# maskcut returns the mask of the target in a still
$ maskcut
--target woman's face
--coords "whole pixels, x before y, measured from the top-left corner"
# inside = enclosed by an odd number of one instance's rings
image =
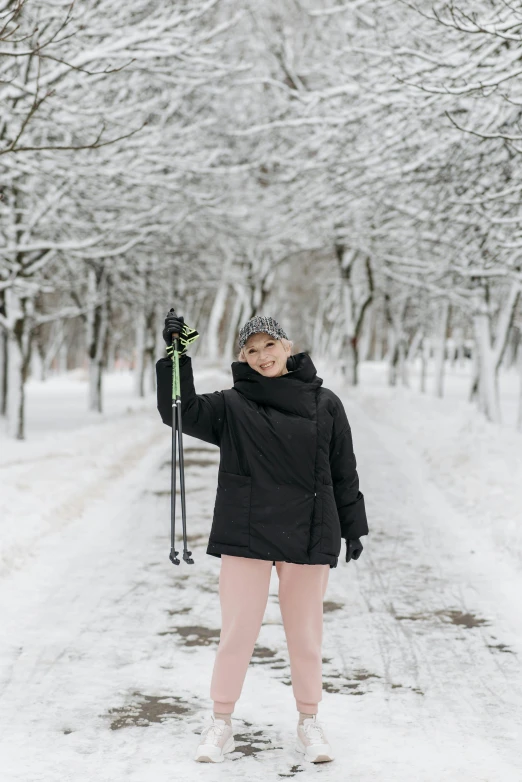
[[[275,339],[266,333],[262,332],[250,336],[247,341],[244,347],[244,354],[249,366],[264,376],[269,377],[278,377],[288,372],[286,365],[287,360],[290,355],[290,348],[285,348],[279,339]]]

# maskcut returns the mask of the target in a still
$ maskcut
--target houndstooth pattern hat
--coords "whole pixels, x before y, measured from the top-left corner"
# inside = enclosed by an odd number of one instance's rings
[[[270,317],[256,316],[248,321],[241,329],[239,333],[239,348],[242,349],[250,336],[257,333],[265,332],[277,339],[283,338],[288,339],[287,335],[275,319]]]

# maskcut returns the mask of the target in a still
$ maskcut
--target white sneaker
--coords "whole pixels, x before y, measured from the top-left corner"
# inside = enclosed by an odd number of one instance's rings
[[[223,762],[225,754],[235,750],[235,744],[232,728],[223,719],[216,719],[211,714],[211,722],[203,730],[201,734],[201,739],[195,755],[195,760],[201,762]]]
[[[320,762],[331,761],[335,758],[331,748],[325,735],[322,727],[317,720],[317,715],[310,715],[310,718],[306,718],[302,724],[298,724],[297,729],[297,737],[296,750],[304,755],[306,759],[312,762]]]

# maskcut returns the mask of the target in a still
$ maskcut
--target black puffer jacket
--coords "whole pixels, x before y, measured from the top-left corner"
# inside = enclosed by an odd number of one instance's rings
[[[233,388],[204,394],[195,394],[191,358],[185,355],[180,358],[180,374],[183,432],[220,447],[220,460],[215,508],[207,553],[219,557],[223,554],[266,560],[279,560],[301,564],[327,564],[336,568],[343,538],[357,538],[368,533],[364,499],[360,491],[350,428],[342,402],[333,392],[323,387],[309,354],[298,353],[287,360],[288,373],[276,378],[264,377],[243,362],[232,362]],[[158,408],[164,423],[172,426],[172,361],[163,357],[156,364]]]

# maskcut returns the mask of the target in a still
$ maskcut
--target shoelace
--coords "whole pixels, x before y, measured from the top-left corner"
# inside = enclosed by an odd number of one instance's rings
[[[326,743],[326,739],[322,728],[319,724],[314,722],[310,722],[305,725],[304,722],[302,726],[305,733],[312,743]]]
[[[205,728],[203,731],[202,736],[203,741],[201,743],[214,745],[218,746],[220,737],[221,737],[226,726],[217,725],[214,723]]]

